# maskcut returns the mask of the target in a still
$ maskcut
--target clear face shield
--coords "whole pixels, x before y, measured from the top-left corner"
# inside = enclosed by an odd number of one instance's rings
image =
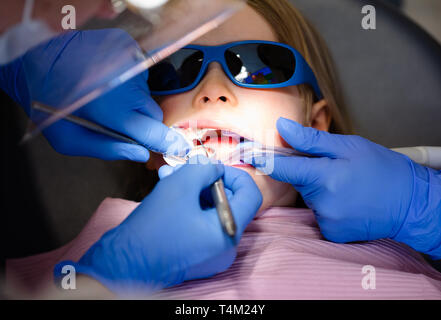
[[[149,68],[221,24],[245,5],[243,0],[115,0],[111,2],[120,13],[113,19],[102,19],[94,18],[88,21],[77,31],[89,30],[85,33],[72,31],[64,33],[43,44],[27,53],[29,59],[25,59],[23,63],[30,95],[31,109],[29,113],[30,123],[23,141],[27,141],[55,122],[68,116],[85,105],[98,98],[132,78],[144,72]],[[82,45],[74,47],[75,41]],[[46,91],[51,87],[51,93]],[[50,77],[46,76],[50,71]]]

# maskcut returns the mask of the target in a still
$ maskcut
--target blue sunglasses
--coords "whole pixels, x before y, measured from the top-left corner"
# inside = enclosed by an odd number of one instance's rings
[[[302,84],[309,84],[313,89],[317,99],[321,99],[322,95],[315,77],[310,67],[298,51],[287,45],[280,43],[268,41],[240,41],[218,46],[208,46],[190,45],[183,48],[149,69],[149,87],[153,95],[168,95],[181,93],[191,90],[197,86],[203,77],[209,64],[215,61],[221,64],[224,71],[231,81],[238,86],[248,88],[260,89],[277,88]]]

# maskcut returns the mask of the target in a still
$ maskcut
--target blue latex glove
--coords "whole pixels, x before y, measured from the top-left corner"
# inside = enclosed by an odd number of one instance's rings
[[[110,75],[117,69],[125,69],[138,63],[141,58],[136,55],[138,48],[136,42],[124,31],[116,29],[76,31],[63,34],[31,50],[24,56],[0,68],[0,87],[25,109],[32,119],[37,119],[42,116],[35,109],[30,115],[30,102],[37,101],[55,107],[75,101],[86,89],[96,86],[103,73]],[[149,154],[146,148],[160,152],[179,152],[189,147],[183,138],[162,124],[162,111],[150,96],[147,84],[148,72],[142,73],[78,110],[74,114],[114,130],[139,142],[142,146],[122,142],[91,131],[66,121],[59,121],[42,132],[55,150],[65,155],[87,156],[110,160],[126,159],[143,162],[148,160]],[[113,68],[108,70],[109,65]]]
[[[441,173],[414,163],[407,157],[358,136],[337,135],[302,126],[291,120],[280,118],[277,123],[278,130],[283,139],[297,150],[315,156],[315,158],[299,157],[274,157],[274,170],[270,175],[275,179],[290,183],[300,192],[305,202],[314,212],[322,233],[328,239],[335,242],[346,242],[390,238],[404,243],[421,252],[428,254],[434,259],[441,259]],[[250,163],[258,167],[269,167],[270,158],[255,157]]]
[[[262,198],[259,190],[250,176],[242,170],[221,165],[205,164],[206,165],[187,164],[168,177],[162,179],[154,189],[121,225],[109,231],[96,243],[91,247],[78,263],[64,262],[55,266],[55,277],[64,276],[59,272],[64,264],[74,264],[77,273],[87,274],[98,280],[119,295],[127,295],[159,289],[178,284],[186,280],[209,277],[225,270],[233,263],[236,255],[236,247],[245,228],[254,216],[261,204]],[[200,193],[222,176],[230,195],[229,200],[237,226],[236,238],[231,238],[223,231],[215,208],[204,210],[200,207]]]
[[[202,208],[204,209],[208,208],[215,207],[215,204],[212,198],[211,192],[211,188],[206,188],[201,192],[200,199],[200,203]],[[183,165],[177,165],[173,167],[168,165],[163,165],[158,171],[158,175],[161,180],[167,177],[176,171],[180,169]],[[233,193],[228,189],[225,189],[226,196],[229,198],[232,197]]]

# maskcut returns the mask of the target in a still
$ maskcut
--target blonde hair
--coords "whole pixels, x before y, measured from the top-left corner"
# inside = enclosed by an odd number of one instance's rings
[[[352,126],[349,119],[337,76],[333,62],[327,46],[325,42],[316,30],[298,10],[290,3],[286,0],[247,0],[247,4],[262,16],[272,27],[277,37],[279,42],[284,43],[291,46],[301,53],[312,69],[316,77],[323,96],[327,103],[332,120],[331,121],[329,131],[331,132],[345,134],[352,133]],[[309,119],[314,101],[314,93],[312,89],[309,85],[299,85],[298,89],[305,106],[305,119]]]

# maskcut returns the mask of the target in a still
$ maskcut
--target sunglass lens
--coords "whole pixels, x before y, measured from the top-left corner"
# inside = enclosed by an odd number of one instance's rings
[[[149,69],[149,77],[148,82],[150,90],[159,92],[179,89],[184,88],[192,84],[196,79],[202,66],[204,56],[202,52],[198,50],[183,48]]]
[[[243,44],[232,47],[225,51],[225,56],[226,62],[229,69],[236,81],[240,83],[255,85],[278,84],[288,81],[294,73],[296,65],[295,56],[288,48],[271,44],[251,44]]]

